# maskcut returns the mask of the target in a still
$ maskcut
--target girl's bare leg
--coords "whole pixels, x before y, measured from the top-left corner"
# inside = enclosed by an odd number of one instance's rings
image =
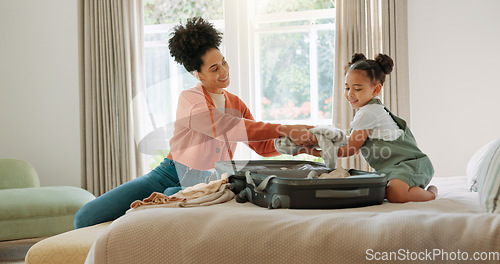
[[[428,191],[420,187],[411,187],[405,182],[401,180],[397,179],[393,179],[389,181],[389,182],[386,188],[386,196],[389,202],[396,203],[415,202],[419,202],[433,200],[437,197],[437,188],[434,186],[429,186]]]

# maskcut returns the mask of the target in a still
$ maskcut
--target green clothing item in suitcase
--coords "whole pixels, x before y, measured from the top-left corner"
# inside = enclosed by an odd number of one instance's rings
[[[310,209],[331,209],[366,206],[380,204],[384,201],[387,176],[356,170],[349,170],[351,176],[346,178],[311,179],[306,177],[313,169],[319,174],[331,171],[323,164],[315,162],[290,160],[261,161],[230,161],[216,162],[215,167],[218,174],[228,172],[232,190],[236,195],[236,199],[239,203],[248,201],[260,206],[272,209],[277,208]]]

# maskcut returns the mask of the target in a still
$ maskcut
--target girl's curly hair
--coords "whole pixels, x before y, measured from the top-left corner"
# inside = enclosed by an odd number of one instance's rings
[[[203,62],[201,58],[209,49],[216,48],[218,49],[222,41],[222,33],[215,29],[213,25],[200,17],[195,17],[188,19],[185,25],[180,24],[174,27],[174,31],[170,35],[172,36],[169,40],[169,48],[171,56],[173,57],[175,61],[183,65],[188,72],[199,71]]]
[[[350,62],[346,65],[345,70],[345,74],[349,70],[353,69],[360,70],[364,70],[369,78],[374,83],[379,82],[383,85],[385,81],[386,76],[392,72],[394,64],[393,60],[388,55],[384,54],[378,54],[373,60],[367,59],[363,53],[357,53],[353,54]]]

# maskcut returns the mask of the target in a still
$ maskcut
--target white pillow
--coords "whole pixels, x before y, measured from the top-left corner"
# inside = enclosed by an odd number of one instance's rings
[[[495,145],[499,145],[500,139],[488,143],[477,151],[470,160],[467,166],[466,171],[467,178],[469,189],[470,191],[477,192],[477,179],[478,175],[485,175],[488,168],[489,161],[491,160],[494,153],[491,149],[495,149]]]
[[[476,152],[469,162],[467,169],[467,176],[469,183],[470,190],[478,192],[480,203],[486,212],[496,212],[500,213],[500,138],[490,142]],[[497,210],[497,203],[499,207]]]

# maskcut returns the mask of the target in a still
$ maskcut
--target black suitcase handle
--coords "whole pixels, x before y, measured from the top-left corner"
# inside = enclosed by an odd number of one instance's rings
[[[264,192],[270,180],[277,177],[276,175],[270,175],[267,177],[257,186],[256,185],[251,175],[251,173],[250,171],[246,171],[245,174],[246,181],[249,185],[253,186],[255,191],[258,192]]]
[[[247,185],[248,186],[239,193],[235,197],[237,202],[242,203],[248,201],[252,202],[253,198],[254,192],[259,193],[263,193],[266,188],[270,180],[278,176],[274,175],[271,175],[267,177],[257,186],[254,181],[249,170],[245,172],[245,177]]]

